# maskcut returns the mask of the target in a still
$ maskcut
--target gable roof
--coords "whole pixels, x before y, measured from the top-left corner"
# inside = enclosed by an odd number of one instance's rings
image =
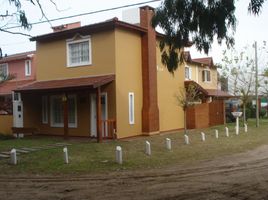
[[[64,30],[65,31],[54,32],[47,34],[37,36],[30,38],[30,41],[50,41],[54,40],[67,38],[71,37],[75,34],[79,34],[83,35],[90,34],[107,30],[111,30],[117,28],[121,28],[133,31],[140,33],[144,33],[147,32],[147,29],[137,25],[135,25],[121,21],[118,20],[118,18],[111,18],[113,19],[102,22],[88,25],[76,28]]]
[[[203,66],[214,67],[213,58],[211,57],[206,57],[202,58],[198,58],[192,59],[192,62],[199,64],[201,64]]]
[[[29,59],[31,55],[35,54],[37,52],[33,51],[29,51],[27,52],[19,53],[6,56],[7,57],[2,57],[0,60],[0,64],[3,63],[14,61],[21,60]]]

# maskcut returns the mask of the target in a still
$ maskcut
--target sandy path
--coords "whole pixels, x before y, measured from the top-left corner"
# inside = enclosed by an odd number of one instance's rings
[[[73,176],[28,176],[18,175],[14,176],[0,175],[0,199],[7,200],[21,199],[34,200],[49,200],[60,199],[64,200],[73,199],[152,199],[207,199],[211,200],[216,199],[226,199],[230,200],[241,199],[250,199],[254,200],[259,199],[268,199],[268,144],[246,153],[238,154],[209,161],[203,161],[194,166],[184,166],[180,165],[162,169],[146,170],[141,170],[133,172],[117,172],[93,175]]]

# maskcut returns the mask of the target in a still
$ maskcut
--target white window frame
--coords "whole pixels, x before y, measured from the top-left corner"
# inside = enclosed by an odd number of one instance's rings
[[[42,123],[44,124],[48,124],[48,96],[42,96]]]
[[[63,99],[61,95],[53,95],[51,96],[50,97],[50,126],[53,127],[64,127],[64,122],[60,123],[55,123],[54,121],[53,110],[52,112],[53,104],[53,100],[57,98]],[[77,100],[76,95],[68,95],[68,98],[74,98],[75,107],[74,105],[75,111],[75,122],[73,123],[68,123],[68,127],[71,128],[77,128]]]
[[[6,66],[6,73],[8,73],[4,76],[8,76],[9,72],[9,70],[8,63],[1,63],[0,66],[0,68],[4,66]]]
[[[135,104],[134,101],[135,103],[134,98],[134,92],[129,92],[128,98],[129,102],[129,124],[135,124],[135,111],[134,107],[135,109],[134,104]]]
[[[204,71],[204,80],[202,81],[207,82],[209,82],[207,83],[211,82],[212,76],[211,78],[211,71],[209,69],[205,69],[201,72],[203,73]],[[210,80],[208,80],[208,76],[207,73],[209,73],[210,75]],[[203,74],[202,75],[203,77]]]
[[[25,76],[31,76],[31,60],[25,60]]]
[[[79,36],[83,38],[78,40],[70,39],[66,40],[66,47],[67,67],[75,67],[88,65],[92,65],[92,52],[91,37],[89,36]],[[70,59],[69,50],[70,50],[69,45],[71,44],[80,43],[83,42],[88,42],[89,46],[89,61],[85,62],[74,63],[70,63]]]
[[[187,66],[185,66],[185,79],[187,80],[191,80],[192,78],[192,76],[191,67]],[[189,77],[186,76],[186,70],[190,70],[189,71],[188,73]]]

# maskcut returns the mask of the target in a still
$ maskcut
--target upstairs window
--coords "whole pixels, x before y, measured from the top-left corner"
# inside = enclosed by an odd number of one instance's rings
[[[185,79],[187,80],[191,80],[191,68],[186,66],[185,69]]]
[[[209,70],[203,70],[202,73],[202,78],[203,82],[210,82],[211,80],[211,75]]]
[[[30,76],[31,74],[31,60],[26,60],[25,63],[25,76]]]
[[[87,39],[83,39],[72,41],[74,40],[67,40],[67,66],[70,67],[81,66],[85,65],[89,65],[92,63],[91,56],[91,40],[89,36]]]
[[[6,63],[2,64],[0,64],[0,81],[1,79],[1,78],[6,77],[7,77],[9,73],[8,72],[8,64]]]

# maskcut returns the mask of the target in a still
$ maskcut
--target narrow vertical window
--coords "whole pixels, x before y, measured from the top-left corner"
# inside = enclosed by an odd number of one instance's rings
[[[129,124],[134,124],[134,94],[135,93],[131,92],[129,94]]]
[[[30,76],[31,74],[31,61],[30,60],[26,60],[25,63],[25,76]]]
[[[47,124],[48,122],[48,100],[47,96],[42,96],[42,122],[43,124]]]

